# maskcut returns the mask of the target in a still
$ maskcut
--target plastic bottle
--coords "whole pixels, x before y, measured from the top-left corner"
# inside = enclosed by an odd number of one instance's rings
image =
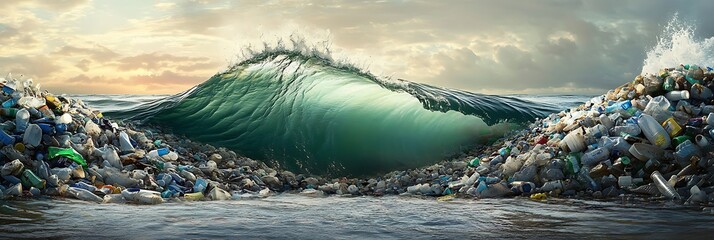
[[[500,155],[506,157],[504,156],[509,156],[511,152],[511,148],[509,147],[504,147],[500,149],[498,150],[500,151],[498,151]]]
[[[10,146],[14,144],[15,142],[15,138],[9,135],[3,130],[0,129],[0,143],[1,141],[3,145]]]
[[[51,136],[56,134],[56,131],[54,126],[46,123],[36,123],[41,129],[43,134],[51,135]]]
[[[209,195],[208,195],[211,200],[215,200],[219,201],[223,200],[227,200],[231,199],[231,194],[228,192],[224,190],[217,187],[214,187],[209,193]],[[350,187],[355,187],[352,189],[348,188],[348,190],[352,195],[358,194],[358,190],[360,189],[354,185],[350,185]]]
[[[27,146],[32,147],[36,147],[40,145],[40,142],[42,138],[42,129],[36,124],[29,124],[23,136],[23,143]]]
[[[201,178],[198,178],[194,184],[193,191],[196,192],[204,192],[207,187],[207,183],[205,179]]]
[[[46,180],[42,179],[39,178],[35,173],[28,169],[23,170],[22,179],[24,184],[25,183],[26,187],[34,187],[40,189],[44,189],[46,185]]]
[[[658,124],[665,121],[667,119],[672,116],[671,111],[670,113],[669,109],[671,105],[669,101],[663,96],[657,96],[650,101],[645,108],[644,113],[654,118]]]
[[[627,153],[631,147],[631,145],[622,137],[604,137],[598,142],[599,146],[606,148],[610,150],[611,154],[618,153]]]
[[[614,122],[611,120],[607,114],[601,114],[599,117],[599,119],[600,123],[606,127],[608,129],[612,129],[614,126]]]
[[[476,182],[479,179],[480,175],[478,172],[474,172],[469,178],[468,177],[464,183],[465,186],[473,186]]]
[[[17,113],[19,110],[15,108],[0,108],[0,115],[10,118],[15,118]]]
[[[129,138],[129,137],[125,131],[121,131],[119,135],[120,148],[121,152],[125,153],[128,152],[132,152],[134,151],[134,147],[133,147]]]
[[[163,199],[160,194],[161,193],[151,192],[146,192],[145,190],[141,190],[135,197],[135,202],[142,204],[154,205],[157,204],[163,203]]]
[[[662,149],[666,148],[671,145],[671,140],[668,133],[664,129],[653,117],[647,114],[642,114],[638,120],[638,124],[642,131],[646,137],[653,145],[657,146]]]
[[[39,108],[38,109],[39,112],[42,113],[43,116],[47,118],[54,119],[56,117],[54,113],[45,105],[44,105]]]
[[[531,182],[517,181],[515,181],[511,183],[512,187],[511,186],[511,191],[516,194],[528,193],[532,193],[536,188],[535,184]]]
[[[79,181],[71,185],[71,187],[80,188],[87,190],[91,192],[97,191],[97,189],[95,186],[88,184],[84,182]]]
[[[610,131],[611,135],[616,136],[620,136],[623,134],[631,135],[632,136],[636,136],[640,134],[641,133],[641,129],[638,124],[628,123],[622,126],[617,126],[613,127]]]
[[[11,98],[7,100],[2,103],[2,107],[5,108],[10,108],[15,106],[17,102],[17,100],[13,98]]]
[[[583,165],[589,166],[593,166],[603,161],[608,160],[609,155],[610,153],[608,149],[606,148],[597,148],[597,149],[587,152],[581,157],[581,161]]]
[[[621,101],[616,103],[615,103],[606,107],[605,110],[606,113],[611,113],[618,112],[622,113],[633,114],[634,112],[631,101]]]
[[[685,90],[681,90],[683,91],[673,91],[669,92],[664,95],[669,101],[676,101],[689,99],[690,97],[689,91]]]
[[[44,99],[37,98],[33,97],[25,96],[26,97],[21,97],[16,103],[24,108],[37,108],[43,106],[41,105],[45,105],[45,103]]]
[[[57,176],[59,180],[67,181],[68,180],[71,178],[71,174],[72,170],[69,168],[52,168],[54,169],[50,169],[50,171],[52,174]]]
[[[73,187],[69,187],[68,189],[68,193],[69,193],[76,198],[81,200],[90,201],[98,203],[102,203],[103,199],[91,192],[85,189],[81,188]]]
[[[598,124],[595,126],[587,129],[587,138],[592,140],[589,142],[593,142],[596,141],[602,137],[604,136],[608,136],[608,133],[609,129],[603,125],[602,124]]]
[[[585,183],[591,190],[596,191],[600,190],[599,184],[590,177],[589,173],[589,169],[585,166],[583,166],[579,172],[578,175],[578,180],[581,182]]]
[[[14,81],[10,81],[6,84],[4,84],[2,88],[3,92],[9,95],[15,92],[14,86],[15,88],[15,83]],[[6,77],[6,79],[10,80],[13,78],[9,77]],[[10,74],[7,75],[10,76]]]
[[[184,195],[184,198],[185,200],[194,201],[200,200],[204,198],[204,196],[203,192],[197,192],[193,193],[188,193]]]
[[[714,95],[714,93],[708,88],[700,84],[693,84],[691,88],[690,93],[690,97],[694,99],[704,100],[711,99]]]
[[[97,149],[95,150],[101,153],[103,159],[108,162],[111,166],[118,169],[122,169],[123,165],[117,152],[114,148],[107,145],[106,144],[103,148]]]
[[[26,129],[29,123],[30,118],[30,114],[27,109],[22,109],[17,112],[15,122],[16,128],[16,132],[25,132]]]
[[[62,109],[63,104],[62,103],[58,98],[51,94],[47,93],[46,95],[45,93],[45,98],[47,106],[52,109]]]
[[[674,154],[675,158],[682,166],[686,166],[692,156],[699,155],[700,151],[695,144],[694,144],[689,140],[687,140],[682,143],[676,147],[676,151]]]
[[[169,154],[170,150],[169,152],[168,148],[159,148],[161,149],[152,150],[148,153],[146,155],[147,158],[150,159],[156,158]]]
[[[163,199],[161,197],[161,193],[155,191],[145,190],[137,188],[129,188],[122,190],[121,195],[128,201],[141,204],[158,204],[163,202]]]
[[[542,192],[547,192],[552,191],[558,189],[563,189],[563,185],[562,181],[558,180],[554,180],[556,181],[551,181],[544,183],[542,187],[539,190]]]
[[[17,183],[9,188],[5,189],[4,194],[6,196],[21,196],[22,194],[23,188],[21,183]]]
[[[663,87],[665,91],[673,91],[675,87],[675,79],[671,76],[667,76],[664,81],[663,86]]]
[[[577,154],[573,153],[571,153],[567,155],[566,160],[566,172],[567,172],[571,175],[573,175],[579,172],[580,168],[579,158]]]
[[[659,171],[654,171],[650,176],[653,181],[661,194],[669,199],[678,199],[682,198],[680,196],[675,190],[672,186],[669,186]]]

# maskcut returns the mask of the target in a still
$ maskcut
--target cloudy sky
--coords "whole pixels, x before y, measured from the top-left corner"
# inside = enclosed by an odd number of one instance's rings
[[[246,46],[256,46],[292,35],[302,36],[309,43],[330,42],[335,58],[346,59],[359,66],[366,66],[373,74],[486,93],[598,93],[631,80],[640,71],[646,51],[656,45],[656,38],[676,11],[682,19],[698,25],[697,35],[706,37],[714,35],[710,14],[714,11],[714,5],[704,0],[681,3],[667,0],[517,1],[353,1],[157,1],[141,0],[105,1],[71,0],[39,1],[2,0],[0,19],[0,73],[26,74],[51,91],[61,93],[117,93],[162,94],[179,92],[203,81],[227,67]]]

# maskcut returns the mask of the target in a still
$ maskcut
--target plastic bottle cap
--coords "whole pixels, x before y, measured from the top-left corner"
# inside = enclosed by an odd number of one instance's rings
[[[26,149],[24,144],[22,143],[17,143],[14,145],[14,149],[20,152],[24,152],[25,150]]]

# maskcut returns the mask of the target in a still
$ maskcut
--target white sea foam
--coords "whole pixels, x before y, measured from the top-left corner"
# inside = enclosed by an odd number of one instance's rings
[[[705,39],[695,37],[695,28],[693,23],[689,23],[680,19],[676,14],[668,23],[661,34],[658,38],[657,45],[647,52],[647,56],[643,63],[643,66],[641,74],[656,73],[662,68],[667,67],[674,67],[681,64],[695,64],[701,67],[714,67],[714,37],[704,38]]]

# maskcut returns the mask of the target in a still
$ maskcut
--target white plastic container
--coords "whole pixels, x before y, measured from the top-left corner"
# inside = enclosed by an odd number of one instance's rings
[[[681,90],[683,91],[673,91],[669,92],[664,95],[669,101],[677,101],[687,99],[691,98],[690,97],[689,91],[685,90]]]
[[[580,152],[586,149],[585,138],[583,134],[582,135],[582,130],[578,129],[570,132],[561,141],[560,147],[564,150],[568,150],[571,152]]]
[[[662,149],[666,148],[671,145],[671,140],[668,133],[664,129],[655,118],[651,116],[646,114],[642,114],[638,120],[638,124],[642,131],[646,137],[653,145],[657,146]]]
[[[645,108],[644,113],[651,116],[655,119],[657,123],[663,122],[673,115],[669,110],[671,105],[669,101],[663,96],[658,96],[649,101]]]
[[[631,154],[636,158],[642,161],[646,161],[652,158],[657,158],[662,157],[664,153],[662,149],[657,146],[649,144],[641,143],[635,143],[630,147],[629,152]]]

